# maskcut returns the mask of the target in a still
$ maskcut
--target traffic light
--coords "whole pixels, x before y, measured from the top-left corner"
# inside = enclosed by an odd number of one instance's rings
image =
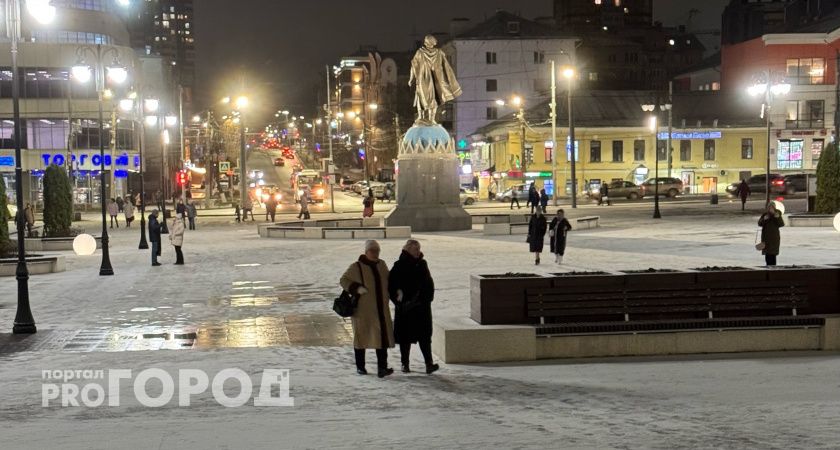
[[[358,151],[359,159],[361,160],[365,160],[366,154],[364,149],[360,148]]]
[[[178,186],[181,187],[187,186],[186,185],[188,181],[186,171],[182,170],[177,173],[176,181]]]

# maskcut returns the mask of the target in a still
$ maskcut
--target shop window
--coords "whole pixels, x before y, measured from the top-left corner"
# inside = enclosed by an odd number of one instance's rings
[[[680,140],[680,161],[691,161],[691,140]]]
[[[634,161],[645,161],[645,140],[634,140]]]
[[[779,140],[777,150],[777,169],[801,169],[803,165],[802,166],[804,143],[802,140]]]
[[[824,139],[813,139],[811,145],[811,149],[812,161],[816,162],[819,160],[824,147]]]
[[[623,141],[619,140],[614,140],[616,141],[612,141],[612,162],[623,162]]]
[[[753,138],[741,138],[741,158],[747,160],[753,159]]]
[[[826,66],[824,58],[793,58],[786,61],[786,81],[794,84],[805,85],[825,84],[825,72]]]
[[[715,144],[716,144],[714,139],[705,139],[704,142],[704,160],[709,161],[715,161]]]
[[[590,162],[601,162],[601,141],[594,140],[590,142]]]

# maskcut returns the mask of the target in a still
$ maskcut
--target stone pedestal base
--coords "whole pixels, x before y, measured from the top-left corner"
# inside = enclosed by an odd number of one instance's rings
[[[424,232],[447,231],[468,230],[472,228],[471,216],[459,206],[432,206],[409,206],[399,205],[386,216],[385,222],[389,226],[410,226],[413,232]]]
[[[412,231],[423,232],[467,230],[472,228],[471,216],[461,207],[458,174],[458,160],[454,157],[440,155],[435,157],[407,158],[399,158],[399,173],[397,177],[397,206],[385,217],[386,226],[410,226]]]

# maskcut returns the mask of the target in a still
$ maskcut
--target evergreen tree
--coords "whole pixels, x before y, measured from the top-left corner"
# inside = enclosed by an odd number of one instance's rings
[[[45,171],[43,180],[44,188],[44,235],[47,237],[63,237],[70,236],[70,231],[73,213],[71,183],[64,168],[54,164],[50,164]]]
[[[9,212],[8,207],[5,182],[0,178],[0,256],[4,256],[11,252],[12,248],[9,232],[9,220],[11,220],[11,216]]]
[[[837,144],[833,143],[828,145],[822,153],[817,168],[817,186],[815,212],[821,214],[834,214],[840,211],[840,154],[838,151]]]

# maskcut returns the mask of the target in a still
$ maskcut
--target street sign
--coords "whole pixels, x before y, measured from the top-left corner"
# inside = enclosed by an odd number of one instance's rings
[[[219,164],[219,171],[222,172],[229,172],[230,170],[230,162],[226,161],[220,161]]]

